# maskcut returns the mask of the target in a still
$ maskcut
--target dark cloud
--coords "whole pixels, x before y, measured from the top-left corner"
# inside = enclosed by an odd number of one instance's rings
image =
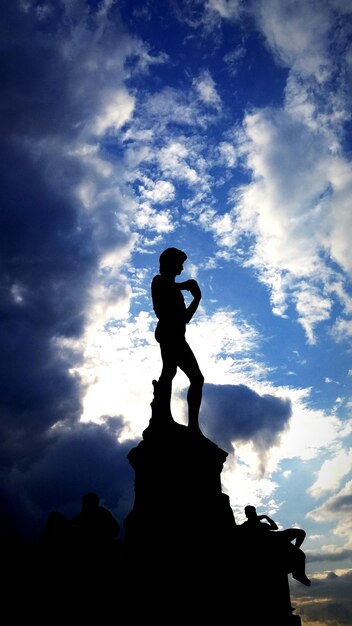
[[[326,509],[330,511],[337,511],[341,513],[345,512],[346,513],[352,510],[352,494],[347,494],[345,495],[338,495],[330,498],[326,505]]]
[[[269,394],[260,395],[245,385],[222,385],[204,384],[202,414],[207,435],[214,439],[228,451],[232,450],[232,443],[238,441],[245,442],[252,441],[261,459],[264,469],[266,450],[278,443],[280,435],[286,428],[291,414],[291,403],[289,399],[277,397]]]
[[[316,562],[338,562],[346,560],[352,560],[352,549],[340,549],[330,553],[328,552],[322,552],[306,551],[307,562],[311,563]]]
[[[2,139],[0,151],[0,186],[1,202],[0,225],[0,459],[1,531],[4,535],[12,530],[34,529],[52,507],[67,509],[79,499],[82,490],[95,488],[110,505],[115,507],[125,499],[126,485],[120,474],[126,479],[126,446],[119,445],[111,422],[104,426],[80,424],[83,389],[79,377],[71,372],[81,363],[82,355],[78,342],[84,329],[92,288],[97,280],[100,257],[107,251],[116,250],[128,243],[130,234],[121,230],[118,219],[119,205],[110,203],[97,204],[91,212],[85,210],[78,198],[77,190],[82,183],[93,178],[94,171],[76,150],[100,109],[108,84],[118,88],[123,79],[122,69],[128,42],[121,32],[118,19],[111,23],[94,8],[81,3],[23,2],[2,3],[1,42],[2,62],[0,76],[2,96],[0,127]],[[122,285],[114,294],[115,299],[126,296]]]
[[[303,623],[306,621],[316,621],[325,623],[329,626],[340,626],[345,625],[349,626],[352,622],[352,598],[351,594],[352,582],[352,570],[344,574],[337,576],[333,571],[329,573],[325,579],[316,579],[312,578],[312,583],[309,589],[309,598],[306,592],[301,604],[301,585],[294,580],[291,585],[292,591],[292,602],[296,609],[296,613],[300,615]]]
[[[112,7],[110,19],[99,13],[99,5],[89,8],[85,2],[64,3],[51,0],[45,1],[45,10],[41,10],[37,1],[24,2],[14,0],[10,3],[1,2],[2,19],[0,28],[2,60],[0,75],[2,88],[1,129],[6,134],[10,132],[20,136],[33,138],[54,137],[66,140],[78,135],[99,109],[107,90],[118,87],[124,78],[122,71],[126,56],[134,51],[130,40],[123,31],[117,9]]]
[[[99,494],[103,502],[116,516],[122,522],[133,505],[133,473],[126,456],[135,442],[129,441],[119,445],[117,438],[122,426],[121,418],[111,418],[103,425],[78,423],[74,427],[61,425],[43,437],[39,457],[23,470],[18,466],[12,469],[9,482],[1,484],[2,518],[2,526],[0,530],[5,538],[10,532],[24,539],[37,540],[42,532],[48,513],[55,509],[70,517],[77,513],[80,506],[81,496],[88,491],[94,491]]]

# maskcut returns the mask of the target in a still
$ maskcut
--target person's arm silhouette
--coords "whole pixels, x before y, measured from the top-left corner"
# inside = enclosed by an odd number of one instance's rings
[[[192,301],[186,309],[186,323],[189,323],[196,311],[199,305],[202,296],[201,291],[198,284],[196,280],[191,279],[181,283],[176,283],[182,292],[182,290],[189,291],[193,297]]]
[[[256,518],[261,521],[262,520],[266,520],[271,531],[272,530],[278,530],[279,527],[278,526],[274,520],[273,520],[268,516],[264,514],[256,516],[258,517]]]

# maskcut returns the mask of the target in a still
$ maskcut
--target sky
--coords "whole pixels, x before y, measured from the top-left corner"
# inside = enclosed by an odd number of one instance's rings
[[[243,522],[246,503],[271,516],[281,528],[296,526],[305,529],[306,570],[313,582],[309,589],[289,579],[293,603],[305,626],[352,625],[352,444],[351,428],[352,246],[352,145],[351,141],[352,5],[342,0],[11,0],[1,0],[1,145],[0,280],[1,389],[0,456],[1,537],[38,538],[49,511],[56,508],[70,517],[78,511],[82,494],[93,489],[121,523],[133,505],[133,472],[126,455],[138,444],[151,416],[152,380],[160,375],[161,362],[150,293],[151,279],[158,273],[160,252],[173,245],[187,253],[182,279],[197,279],[203,298],[186,334],[205,378],[199,422],[204,434],[229,453],[222,473],[222,490],[228,494],[237,524]],[[172,408],[175,421],[186,423],[187,377],[179,371],[174,379]]]

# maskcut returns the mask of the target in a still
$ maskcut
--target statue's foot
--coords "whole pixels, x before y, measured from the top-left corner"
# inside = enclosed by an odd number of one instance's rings
[[[189,430],[192,435],[193,436],[197,438],[205,438],[205,437],[200,428],[198,424],[189,424],[188,427]]]
[[[293,578],[294,578],[298,581],[307,586],[311,586],[311,582],[304,572],[300,573],[302,572],[293,571],[292,574]]]

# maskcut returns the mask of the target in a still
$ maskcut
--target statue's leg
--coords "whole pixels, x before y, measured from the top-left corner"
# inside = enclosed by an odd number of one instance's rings
[[[196,359],[191,349],[186,341],[185,341],[182,347],[178,361],[178,365],[191,381],[187,395],[188,411],[188,424],[190,428],[195,431],[200,431],[199,424],[199,414],[202,397],[202,391],[204,382],[204,378],[201,372]]]
[[[311,582],[306,575],[305,570],[305,561],[306,559],[305,554],[302,550],[295,545],[289,542],[287,545],[289,550],[289,571],[291,571],[293,578],[294,578],[306,586],[310,586]],[[279,531],[280,533],[284,533],[286,531]]]
[[[175,350],[172,344],[160,344],[161,353],[163,365],[161,374],[157,383],[154,387],[154,393],[157,403],[165,418],[172,418],[171,407],[172,387],[172,383],[177,371],[177,366]]]
[[[291,541],[295,541],[295,545],[298,549],[301,546],[306,536],[306,532],[302,529],[298,528],[289,528],[281,531],[279,531],[281,535],[286,537],[288,541],[293,542]]]
[[[187,394],[188,410],[188,415],[189,427],[192,429],[199,429],[199,413],[201,404],[202,396],[202,391],[204,379],[202,376],[198,378],[194,378],[190,383],[190,386]]]
[[[297,553],[296,561],[292,569],[292,576],[297,580],[303,584],[307,586],[311,586],[311,582],[306,575],[305,570],[305,555],[300,548],[295,548],[298,554]]]
[[[295,545],[298,549],[301,546],[306,536],[306,532],[302,529],[294,529],[296,532],[296,538]]]

